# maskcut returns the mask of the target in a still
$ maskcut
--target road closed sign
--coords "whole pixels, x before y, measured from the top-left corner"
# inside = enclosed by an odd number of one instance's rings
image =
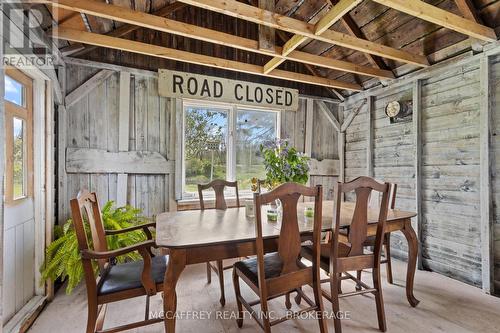
[[[183,98],[216,101],[228,103],[239,104],[288,110],[298,110],[298,105],[299,95],[298,90],[249,82],[227,79],[183,72],[160,69],[158,86],[160,96],[168,97]]]

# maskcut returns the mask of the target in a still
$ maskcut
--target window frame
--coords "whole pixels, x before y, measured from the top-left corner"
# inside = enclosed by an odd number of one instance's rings
[[[4,74],[23,85],[23,101],[24,107],[5,99],[5,146],[6,163],[5,174],[5,201],[6,205],[16,205],[33,196],[34,177],[33,160],[33,80],[19,70],[11,67],[7,67]],[[14,118],[20,119],[24,122],[23,131],[24,150],[23,157],[25,166],[24,177],[24,195],[14,199],[14,175],[13,160],[14,130],[13,126]]]
[[[192,99],[182,99],[181,108],[182,125],[181,132],[181,167],[180,198],[177,198],[181,201],[198,200],[198,192],[185,192],[186,182],[185,176],[186,172],[185,147],[185,123],[186,109],[189,107],[213,107],[218,109],[227,110],[228,114],[226,165],[226,180],[231,181],[236,180],[236,139],[237,115],[238,111],[256,111],[276,113],[276,137],[281,138],[281,114],[283,110],[279,109],[238,104],[217,102]],[[252,192],[239,189],[239,194],[240,198],[247,198],[251,197]],[[215,196],[209,192],[203,197],[210,200],[215,198]],[[236,197],[234,193],[228,192],[227,198],[231,198]]]

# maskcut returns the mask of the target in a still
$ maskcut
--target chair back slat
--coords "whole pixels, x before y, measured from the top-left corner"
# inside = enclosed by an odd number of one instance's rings
[[[278,253],[282,263],[281,275],[299,270],[298,261],[301,248],[301,238],[299,230],[297,211],[298,201],[301,196],[310,197],[315,197],[315,210],[314,221],[313,242],[317,248],[318,254],[321,234],[322,208],[322,187],[319,185],[315,187],[308,187],[294,183],[286,183],[271,191],[264,194],[260,194],[256,193],[254,196],[255,206],[257,246],[257,253],[259,264],[263,263],[264,253],[263,247],[262,220],[261,207],[277,200],[281,200],[282,210],[282,217],[278,247]],[[263,274],[261,279],[265,279]]]
[[[219,179],[217,179],[207,184],[198,184],[198,191],[201,211],[205,209],[205,206],[203,196],[203,190],[209,189],[213,189],[215,193],[215,208],[218,209],[223,210],[227,209],[227,205],[224,194],[225,187],[234,187],[236,192],[236,206],[238,207],[240,206],[238,189],[238,185],[237,181],[232,182]]]
[[[372,189],[367,187],[360,187],[355,189],[356,198],[356,202],[351,224],[350,225],[350,231],[348,235],[349,242],[351,247],[350,255],[359,255],[363,253],[364,244],[366,240],[367,236],[368,218],[368,202]]]
[[[380,183],[373,179],[368,177],[359,177],[348,183],[337,183],[337,195],[334,236],[332,242],[334,258],[338,255],[341,204],[342,206],[341,193],[355,192],[356,201],[352,219],[349,228],[348,239],[350,250],[347,256],[356,256],[363,255],[364,244],[367,238],[368,218],[368,213],[370,196],[377,195],[381,195],[375,245],[374,254],[376,263],[380,261],[380,256],[389,202],[389,190],[392,184],[386,183]]]
[[[91,193],[86,190],[81,190],[76,199],[71,199],[71,206],[73,222],[77,236],[80,251],[81,250],[88,249],[90,248],[85,229],[85,221],[87,221],[90,230],[92,241],[92,249],[96,251],[103,252],[108,250],[103,222],[100,208],[96,193]],[[98,260],[98,264],[102,273],[108,260]]]
[[[393,183],[391,186],[389,197],[389,208],[391,209],[395,209],[396,200],[397,192],[397,184]],[[372,194],[370,197],[369,207],[372,208],[378,208],[380,207],[381,199],[381,194],[377,192],[375,193],[372,192]]]

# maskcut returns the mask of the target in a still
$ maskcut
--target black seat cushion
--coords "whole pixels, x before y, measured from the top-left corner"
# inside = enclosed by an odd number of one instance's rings
[[[143,261],[141,260],[112,266],[110,270],[106,276],[98,291],[98,295],[104,295],[122,291],[142,287],[141,276],[143,269]],[[152,258],[152,272],[151,272],[153,280],[158,284],[163,282],[165,273],[169,258],[168,256],[156,256]]]
[[[264,255],[264,264],[265,278],[267,279],[276,277],[280,276],[283,267],[283,263],[277,252]],[[258,265],[257,256],[252,258],[240,261],[234,264],[234,268],[243,274],[251,281],[256,285],[258,285],[258,274],[257,263]]]

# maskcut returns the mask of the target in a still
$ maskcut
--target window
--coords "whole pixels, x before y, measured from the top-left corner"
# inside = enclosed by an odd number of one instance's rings
[[[265,170],[260,150],[260,145],[279,136],[279,112],[274,110],[253,109],[222,104],[213,104],[205,102],[184,102],[183,180],[182,198],[197,198],[197,183],[207,183],[215,179],[238,180],[240,194],[251,193],[251,177],[265,178]],[[235,195],[229,191],[228,195]]]
[[[13,156],[12,160],[13,170],[13,199],[16,200],[22,198],[26,196],[26,161],[25,157],[26,155],[25,124],[24,120],[16,117],[13,117],[13,133],[12,148],[11,146]]]
[[[5,94],[4,99],[19,106],[25,106],[25,89],[22,83],[19,82],[7,75],[5,77]]]
[[[33,162],[32,157],[33,153],[32,132],[32,80],[21,72],[12,68],[7,68],[5,78],[5,91],[4,98],[6,102],[5,107],[6,162],[6,172],[5,189],[6,203],[11,204],[31,196],[32,192],[33,166]]]
[[[220,108],[192,106],[186,106],[185,111],[185,191],[191,193],[197,192],[197,184],[210,182],[211,180],[219,178],[227,179],[227,144],[228,120],[229,110]]]

